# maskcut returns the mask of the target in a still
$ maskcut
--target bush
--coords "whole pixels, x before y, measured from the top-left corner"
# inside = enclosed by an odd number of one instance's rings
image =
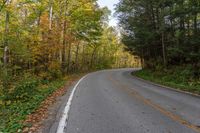
[[[50,63],[48,69],[49,72],[52,79],[57,79],[62,77],[61,66],[60,62],[56,61],[54,61]]]
[[[193,71],[191,67],[192,66],[186,66],[182,67],[176,66],[174,66],[169,69],[166,69],[166,71],[160,70],[159,69],[155,70],[144,69],[140,71],[134,73],[134,75],[135,75],[142,78],[146,80],[148,80],[161,84],[165,85],[179,89],[184,90],[195,93],[200,94],[200,80],[196,79],[194,79],[192,75],[193,75]]]
[[[24,126],[28,126],[26,125],[24,125],[23,121],[24,121],[27,115],[35,111],[39,106],[44,99],[57,89],[64,85],[65,81],[66,80],[60,79],[62,80],[56,80],[52,82],[49,82],[44,88],[43,85],[39,84],[38,80],[32,79],[28,79],[19,83],[15,89],[17,90],[13,90],[13,95],[15,91],[15,95],[16,94],[21,97],[23,96],[24,97],[25,96],[26,101],[25,102],[23,97],[22,101],[12,103],[7,106],[0,106],[0,132],[11,133],[15,133],[22,130]],[[20,95],[20,93],[27,94],[29,95],[21,95]],[[30,97],[28,98],[28,100],[26,96]]]
[[[51,81],[55,79],[60,79],[62,76],[61,68],[61,64],[59,62],[55,61],[52,62],[48,64],[48,69],[45,71],[40,72],[38,76],[43,80],[46,82]]]
[[[46,72],[40,72],[39,75],[38,75],[41,80],[44,81],[49,82],[47,81],[51,80],[51,76],[50,73]]]
[[[36,87],[38,86],[39,82],[38,80],[34,79],[28,79],[21,81],[16,87],[15,86],[13,90],[10,94],[10,99],[8,100],[15,101],[21,100],[25,101],[23,100],[27,100],[37,91]]]
[[[1,102],[5,104],[6,99],[8,99],[9,91],[12,86],[12,80],[11,71],[10,69],[6,69],[6,68],[0,66],[0,105],[1,103]]]

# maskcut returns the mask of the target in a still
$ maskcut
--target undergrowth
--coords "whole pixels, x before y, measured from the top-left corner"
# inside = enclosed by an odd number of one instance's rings
[[[1,95],[0,99],[1,103],[0,110],[0,132],[7,133],[23,132],[22,131],[23,127],[29,125],[23,125],[23,121],[25,120],[26,116],[30,114],[36,110],[44,99],[45,99],[57,89],[64,85],[66,81],[63,79],[58,79],[54,81],[49,81],[39,80],[35,78],[30,78],[26,79],[16,83],[9,92],[5,95]]]
[[[191,69],[187,67],[173,67],[175,68],[165,69],[158,69],[154,70],[144,69],[133,73],[133,75],[137,76],[143,79],[147,80],[164,85],[175,88],[177,89],[186,91],[198,94],[200,94],[200,79],[196,78],[193,77],[193,73],[192,69]]]

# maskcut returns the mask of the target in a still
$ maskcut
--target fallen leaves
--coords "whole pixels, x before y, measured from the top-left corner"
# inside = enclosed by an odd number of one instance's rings
[[[58,89],[45,99],[41,104],[37,110],[33,113],[27,116],[26,120],[24,122],[25,127],[22,132],[25,133],[34,133],[41,129],[43,125],[42,124],[43,121],[48,118],[49,113],[48,112],[49,107],[56,103],[57,99],[58,98],[62,96],[66,93],[68,89],[72,84],[76,80],[81,76],[75,75],[74,76],[68,77],[65,86],[59,89]]]

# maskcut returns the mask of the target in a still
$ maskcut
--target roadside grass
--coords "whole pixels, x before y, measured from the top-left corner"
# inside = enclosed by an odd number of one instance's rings
[[[181,67],[169,70],[165,70],[159,71],[160,70],[155,71],[146,69],[141,70],[133,73],[133,75],[143,79],[146,80],[157,83],[163,85],[167,86],[180,90],[190,92],[195,94],[199,94],[200,96],[200,80],[195,79],[191,78],[191,73],[188,69],[180,68]]]
[[[28,115],[29,115],[35,111],[37,110],[37,109],[43,101],[55,91],[60,88],[63,87],[68,80],[70,78],[77,77],[77,74],[76,76],[74,75],[75,76],[70,76],[63,78],[58,79],[53,81],[36,81],[39,83],[31,89],[30,88],[30,84],[29,86],[25,86],[28,84],[24,84],[17,88],[20,90],[19,88],[24,86],[23,90],[27,89],[30,91],[24,92],[16,92],[21,94],[19,95],[22,96],[22,99],[20,99],[13,101],[7,101],[8,104],[7,105],[3,105],[1,99],[0,112],[0,132],[7,133],[11,133],[22,132],[22,131],[25,126],[27,127],[31,127],[33,125],[24,125],[24,121]],[[28,83],[33,83],[29,81]]]

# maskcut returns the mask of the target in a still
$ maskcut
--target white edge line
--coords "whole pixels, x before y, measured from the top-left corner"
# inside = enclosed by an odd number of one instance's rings
[[[57,129],[57,133],[64,133],[64,130],[67,124],[67,121],[69,116],[69,112],[72,100],[74,95],[77,88],[80,83],[87,75],[83,77],[77,82],[77,83],[74,87],[71,93],[67,103],[64,110],[61,118],[59,122],[58,128]]]

